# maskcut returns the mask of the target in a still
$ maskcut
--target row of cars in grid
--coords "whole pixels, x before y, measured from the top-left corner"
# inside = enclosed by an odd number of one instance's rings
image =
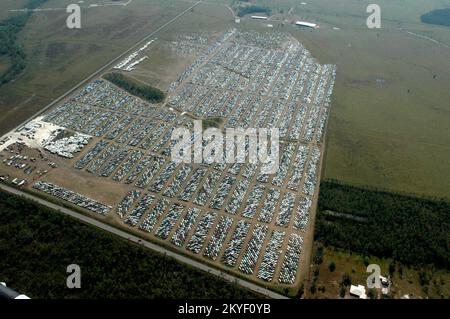
[[[268,225],[258,223],[253,226],[249,221],[210,210],[187,206],[179,201],[173,202],[164,198],[156,199],[154,195],[150,193],[143,194],[139,191],[133,189],[118,205],[116,212],[126,223],[145,232],[153,234],[156,238],[168,241],[176,247],[185,249],[195,254],[214,261],[219,260],[224,265],[231,268],[236,268],[243,273],[248,275],[255,274],[259,278],[268,282],[273,282],[278,264],[283,266],[278,279],[280,283],[291,284],[295,281],[299,265],[302,246],[296,242],[292,242],[292,237],[287,238],[285,231],[275,229],[270,231]],[[284,253],[283,247],[285,239],[290,241],[286,245],[286,253]],[[302,241],[302,236],[295,234],[298,240]]]
[[[320,143],[328,111],[335,75],[334,66],[320,66],[299,43],[289,41],[282,51],[276,45],[255,47],[242,44],[242,35],[231,29],[206,49],[169,89],[171,96],[166,107],[155,106],[137,99],[104,80],[94,81],[65,103],[52,110],[43,120],[95,137],[95,141],[85,153],[75,161],[74,168],[130,185],[132,189],[117,206],[116,212],[125,223],[192,252],[261,279],[270,282],[277,276],[279,282],[290,285],[295,281],[302,249],[303,238],[295,230],[304,230],[307,225],[313,197],[316,189],[318,169],[321,157],[320,150],[314,143]],[[282,137],[290,140],[281,142],[280,168],[275,175],[260,174],[260,165],[248,163],[224,164],[175,164],[169,157],[173,143],[170,139],[173,128],[180,126],[192,128],[192,120],[183,111],[202,117],[224,116],[224,127],[279,127]]]
[[[335,66],[329,65],[321,66],[311,57],[309,53],[301,44],[291,41],[284,51],[251,47],[238,41],[229,45],[223,45],[209,62],[199,67],[197,73],[172,96],[168,104],[181,111],[190,112],[196,116],[203,117],[219,116],[228,118],[225,127],[279,127],[281,136],[296,140],[303,139],[310,142],[317,128],[318,142],[320,142],[324,126],[328,115],[326,106],[322,111],[322,103],[329,103],[336,72]],[[303,136],[299,135],[304,128],[306,131]]]

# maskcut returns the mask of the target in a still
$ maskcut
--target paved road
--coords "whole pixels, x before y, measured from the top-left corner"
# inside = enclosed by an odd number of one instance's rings
[[[69,209],[55,204],[48,201],[15,188],[10,187],[0,183],[0,189],[13,194],[18,195],[37,202],[42,205],[61,212],[66,215],[70,216],[83,222],[92,225],[121,237],[135,243],[139,244],[162,254],[172,257],[182,263],[187,264],[201,270],[217,276],[227,281],[235,283],[250,290],[270,298],[279,299],[288,299],[287,297],[259,286],[248,281],[236,277],[182,255],[164,248],[158,245],[142,239],[138,237],[116,228],[102,222]]]

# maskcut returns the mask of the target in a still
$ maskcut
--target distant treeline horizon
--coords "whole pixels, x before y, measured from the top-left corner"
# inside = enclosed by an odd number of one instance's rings
[[[439,9],[433,10],[421,16],[421,21],[424,23],[436,25],[450,26],[450,8],[445,8],[447,9]]]

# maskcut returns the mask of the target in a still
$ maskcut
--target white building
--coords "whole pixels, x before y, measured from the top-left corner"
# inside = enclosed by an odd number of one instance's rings
[[[313,28],[317,29],[319,27],[318,24],[302,21],[296,21],[296,23],[294,24],[301,26]]]
[[[350,295],[357,297],[360,299],[367,299],[366,291],[364,286],[360,285],[357,286],[351,285],[350,290]]]
[[[253,19],[266,20],[269,18],[265,16],[260,16],[254,15],[250,17]]]

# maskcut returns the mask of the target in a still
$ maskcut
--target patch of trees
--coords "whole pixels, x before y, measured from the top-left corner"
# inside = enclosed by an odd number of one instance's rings
[[[165,93],[158,89],[145,84],[134,79],[126,76],[120,73],[114,72],[116,73],[109,73],[102,76],[107,80],[118,86],[133,95],[137,96],[146,100],[152,103],[161,103],[165,98]]]
[[[450,265],[450,250],[448,249],[450,241],[450,204],[444,200],[435,200],[402,195],[381,191],[354,187],[342,184],[335,181],[325,181],[321,183],[315,237],[325,244],[365,254],[394,259],[408,265],[421,266],[430,264],[448,269]],[[334,214],[323,213],[327,211],[331,211],[348,214],[364,218],[364,222]]]
[[[258,296],[233,284],[180,263],[173,259],[153,252],[145,248],[127,242],[110,234],[87,225],[25,199],[0,192],[0,279],[16,290],[24,293],[32,298],[80,298],[84,299],[99,298],[105,299],[140,298],[257,298]],[[67,268],[71,263],[81,266],[81,289],[70,289],[66,288]]]
[[[209,128],[219,128],[223,122],[223,118],[217,117],[212,117],[205,119],[202,121],[203,129],[205,130]]]
[[[450,8],[445,8],[447,9],[440,9],[434,10],[422,15],[420,20],[424,23],[437,25],[450,26]]]
[[[17,34],[23,29],[32,13],[31,10],[36,8],[48,0],[29,0],[24,8],[30,10],[10,17],[0,22],[0,55],[4,55],[8,56],[11,62],[11,66],[2,74],[0,74],[0,86],[13,80],[16,76],[22,72],[26,65],[26,56],[24,50],[17,42]]]
[[[242,17],[248,14],[259,13],[263,13],[267,15],[270,15],[271,13],[271,9],[266,7],[259,6],[253,5],[249,5],[251,6],[244,6],[239,8],[238,15],[240,17]]]

